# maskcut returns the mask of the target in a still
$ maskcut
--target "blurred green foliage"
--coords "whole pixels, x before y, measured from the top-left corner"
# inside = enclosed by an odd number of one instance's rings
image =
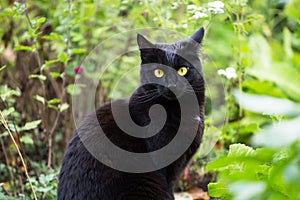
[[[205,173],[209,171],[217,172],[217,177],[208,187],[210,196],[226,199],[300,199],[300,182],[299,131],[300,73],[300,0],[235,0],[213,1],[208,0],[146,1],[141,0],[99,1],[86,0],[82,1],[60,0],[20,1],[9,0],[0,2],[0,38],[0,108],[25,157],[35,191],[39,199],[56,199],[57,175],[65,146],[71,136],[74,129],[71,104],[73,95],[83,95],[86,85],[74,86],[74,80],[83,75],[94,78],[93,65],[82,66],[83,59],[101,42],[119,33],[148,27],[172,30],[188,36],[201,26],[205,26],[206,34],[202,49],[202,55],[204,75],[207,82],[206,130],[201,150],[196,155],[191,167]],[[33,199],[33,194],[24,175],[24,171],[14,145],[10,141],[8,132],[1,126],[0,139],[1,149],[0,162],[0,199]],[[128,44],[112,43],[111,46],[121,46],[126,53],[113,62],[100,81],[96,99],[100,105],[112,98],[128,97],[136,86],[138,79],[138,71],[133,72],[126,82],[127,85],[115,94],[111,93],[123,74],[139,64],[136,42],[128,39]],[[99,56],[105,58],[110,56],[110,52],[103,52]],[[217,78],[222,80],[223,86],[218,85]],[[221,98],[225,90],[225,102]],[[78,73],[79,68],[83,68],[83,73]]]

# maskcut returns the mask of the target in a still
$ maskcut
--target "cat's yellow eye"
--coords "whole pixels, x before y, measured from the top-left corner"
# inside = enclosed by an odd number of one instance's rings
[[[180,69],[179,67],[178,74],[181,76],[183,76],[187,74],[188,70],[189,69],[185,67],[181,67]]]
[[[154,71],[154,75],[158,78],[161,78],[164,74],[163,70],[159,69],[155,69]]]

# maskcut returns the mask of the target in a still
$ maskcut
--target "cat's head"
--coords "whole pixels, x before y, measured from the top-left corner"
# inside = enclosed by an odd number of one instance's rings
[[[168,99],[175,99],[176,97],[171,91],[175,91],[179,96],[187,92],[188,84],[196,91],[204,90],[204,83],[202,75],[202,68],[198,54],[204,34],[204,29],[201,28],[193,34],[190,38],[170,44],[153,44],[140,34],[137,35],[137,41],[139,46],[142,64],[141,62],[140,78],[142,86],[150,83],[156,87],[158,93]]]

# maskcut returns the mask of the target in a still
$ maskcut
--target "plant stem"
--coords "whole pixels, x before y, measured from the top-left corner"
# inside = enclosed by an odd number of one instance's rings
[[[9,128],[5,119],[1,111],[0,112],[1,121],[3,125],[8,132],[15,146],[17,151],[20,158],[25,171],[26,176],[30,185],[32,192],[34,196],[34,199],[37,200],[37,197],[31,181],[30,178],[29,173],[28,175],[27,165],[26,165],[21,152],[20,151],[20,150],[16,142],[12,133]]]
[[[60,120],[61,113],[62,112],[58,111],[53,125],[48,137],[48,156],[47,167],[50,168],[51,168],[52,162],[52,155],[53,147],[52,149],[53,140],[53,136],[58,124],[59,118]],[[62,92],[61,91],[60,102],[62,105],[65,101],[65,98],[66,94],[65,90],[67,82],[66,81],[66,66],[64,66],[64,69],[62,79],[63,80],[61,88]],[[69,52],[69,48],[71,44],[71,37],[70,33],[71,29],[71,25],[70,24],[68,26],[67,33],[66,50],[68,56]],[[68,0],[68,17],[70,23],[72,16],[72,0]]]

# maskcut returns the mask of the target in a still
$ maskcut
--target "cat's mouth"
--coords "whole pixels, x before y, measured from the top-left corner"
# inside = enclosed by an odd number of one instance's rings
[[[183,95],[184,91],[182,90],[178,91],[177,89],[176,92],[176,96],[170,89],[166,88],[161,92],[161,95],[168,100],[175,100],[179,98]]]

